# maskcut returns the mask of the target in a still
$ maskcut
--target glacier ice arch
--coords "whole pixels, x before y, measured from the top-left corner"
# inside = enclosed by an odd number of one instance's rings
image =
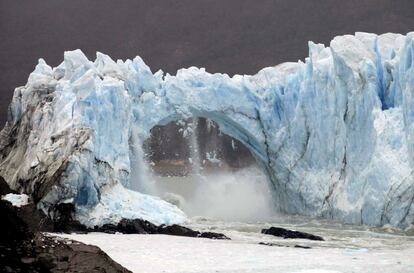
[[[273,185],[275,198],[280,210],[284,212],[337,219],[352,223],[381,226],[387,224],[404,228],[414,223],[414,35],[357,33],[333,38],[329,47],[319,44],[309,43],[309,56],[304,62],[288,63],[263,69],[253,76],[241,75],[211,74],[200,68],[181,69],[173,76],[160,71],[153,73],[139,57],[124,61],[114,61],[108,56],[98,53],[95,61],[88,60],[80,50],[65,52],[63,63],[53,69],[41,59],[25,85],[16,89],[10,106],[8,122],[1,133],[0,148],[0,173],[14,189],[30,194],[39,207],[47,211],[59,202],[73,202],[77,207],[77,217],[87,225],[114,221],[120,217],[139,217],[159,223],[185,222],[185,217],[177,208],[156,198],[128,190],[131,172],[130,145],[147,137],[151,128],[175,119],[196,116],[204,116],[215,120],[226,134],[238,139],[250,149],[266,170]]]

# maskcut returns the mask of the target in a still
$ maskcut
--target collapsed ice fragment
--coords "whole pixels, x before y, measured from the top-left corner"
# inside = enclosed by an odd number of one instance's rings
[[[25,85],[16,89],[9,110],[8,121],[0,136],[0,173],[13,189],[28,194],[46,211],[55,204],[68,201],[76,203],[79,219],[94,219],[92,224],[121,217],[139,217],[161,223],[183,222],[186,218],[178,209],[156,198],[127,190],[135,173],[131,166],[136,148],[154,126],[189,117],[206,117],[218,123],[224,132],[245,144],[252,152],[267,175],[272,186],[276,207],[283,212],[337,219],[352,223],[375,225],[389,224],[403,228],[413,224],[414,215],[414,33],[404,35],[388,33],[381,35],[358,33],[333,38],[329,47],[309,42],[309,56],[304,62],[288,63],[263,69],[253,76],[243,75],[210,74],[201,68],[180,69],[174,76],[159,71],[154,74],[141,58],[113,61],[109,56],[99,53],[93,63],[79,50],[65,52],[63,62],[53,69],[41,59]]]
[[[13,206],[17,207],[21,207],[27,205],[29,202],[29,196],[25,194],[16,194],[10,193],[0,197],[2,198],[0,199],[10,202]]]

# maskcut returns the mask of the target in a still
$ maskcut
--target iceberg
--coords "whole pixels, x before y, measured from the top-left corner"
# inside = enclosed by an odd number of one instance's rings
[[[133,165],[136,147],[149,136],[152,128],[172,121],[194,117],[205,117],[217,122],[223,132],[241,141],[252,153],[267,176],[273,191],[274,205],[278,210],[287,213],[323,217],[352,223],[379,226],[388,224],[402,228],[410,227],[414,220],[414,35],[357,33],[335,37],[328,46],[309,42],[309,55],[304,62],[286,63],[262,69],[255,75],[242,75],[210,74],[202,68],[179,69],[175,75],[165,74],[161,71],[153,73],[140,57],[129,60],[113,60],[108,56],[98,52],[95,61],[91,61],[79,50],[64,52],[64,62],[53,69],[41,58],[24,87],[16,88],[9,110],[7,123],[0,135],[0,173],[14,190],[27,194],[46,212],[55,205],[68,200],[76,205],[78,217],[84,222],[95,219],[90,225],[100,224],[100,216],[108,222],[121,217],[139,217],[162,223],[185,222],[185,215],[178,209],[154,197],[131,191],[131,182],[137,175]]]

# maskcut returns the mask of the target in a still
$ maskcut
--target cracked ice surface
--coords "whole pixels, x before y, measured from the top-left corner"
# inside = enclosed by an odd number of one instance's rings
[[[154,202],[133,215],[123,210],[128,194],[117,194],[117,205],[104,201],[107,193],[121,185],[129,187],[131,180],[131,149],[148,136],[152,127],[183,118],[202,116],[216,121],[224,132],[244,143],[253,153],[271,181],[276,207],[284,212],[338,219],[354,223],[377,225],[389,224],[405,228],[414,222],[414,35],[357,33],[333,38],[329,47],[309,42],[309,56],[304,62],[288,63],[263,69],[253,76],[241,75],[212,74],[195,67],[180,70],[173,76],[159,71],[153,74],[141,58],[115,62],[109,56],[98,53],[95,62],[88,60],[80,50],[65,52],[63,63],[53,69],[41,59],[24,87],[17,88],[10,106],[8,123],[1,133],[0,148],[0,173],[14,189],[27,193],[46,210],[56,203],[72,198],[81,213],[87,214],[102,205],[110,215],[122,216],[159,215],[161,207],[170,212],[170,218],[163,216],[158,220],[170,223],[183,219],[180,210],[162,205],[160,200],[149,198]],[[136,206],[140,206],[140,198],[133,198]]]

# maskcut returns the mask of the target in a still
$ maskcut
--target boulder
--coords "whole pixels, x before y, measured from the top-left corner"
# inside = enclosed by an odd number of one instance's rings
[[[269,227],[271,228],[261,230],[261,233],[275,236],[284,238],[285,239],[304,239],[320,241],[324,241],[323,237],[318,236],[308,233],[297,231],[290,230],[278,227]]]

